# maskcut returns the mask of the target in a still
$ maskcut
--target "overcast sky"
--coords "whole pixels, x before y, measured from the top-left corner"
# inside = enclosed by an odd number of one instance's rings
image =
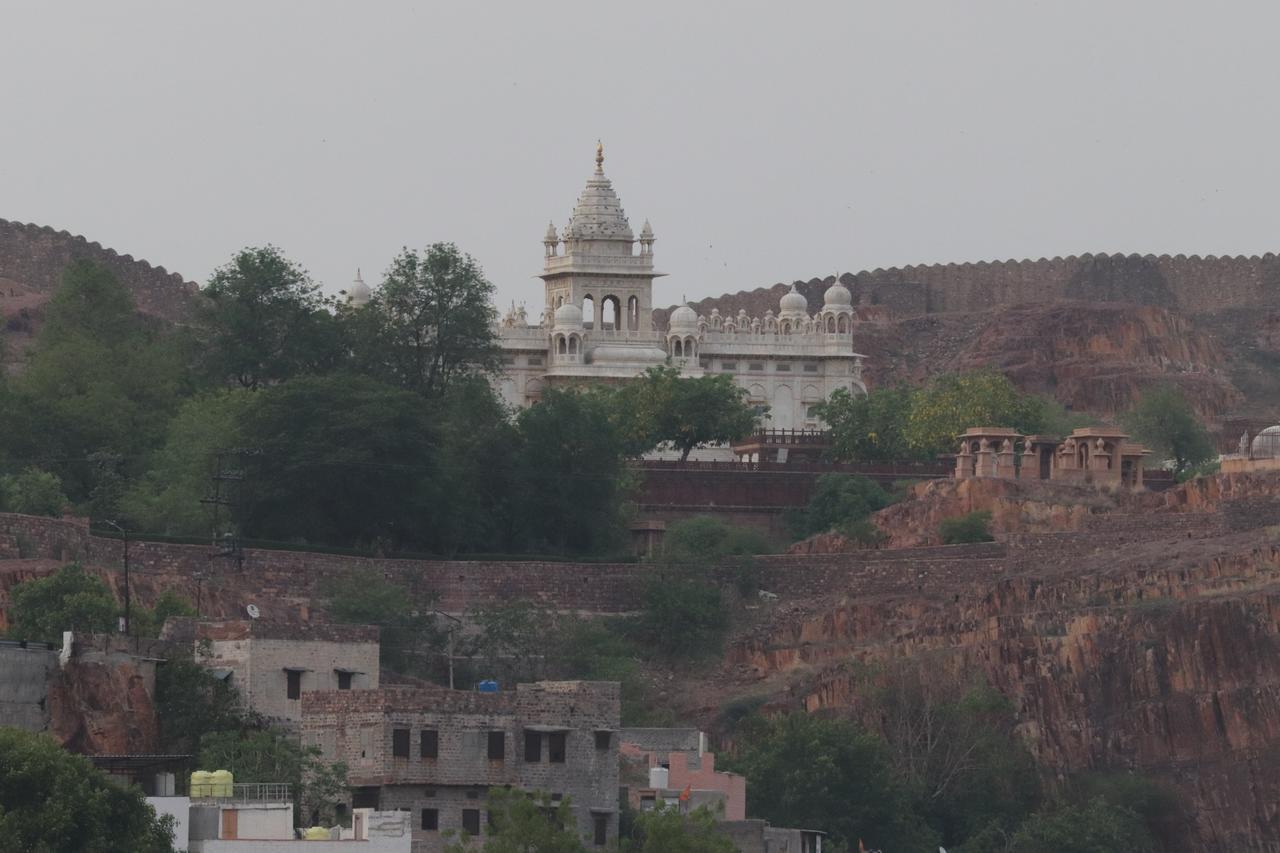
[[[656,232],[657,304],[845,271],[907,264],[1106,252],[1257,253],[1280,250],[1278,8],[1274,3],[1094,2],[560,3],[121,2],[68,4],[0,1],[0,217],[68,229],[201,282],[239,247],[274,242],[334,291],[346,285],[359,265],[372,285],[399,248],[450,239],[478,258],[497,286],[502,307],[514,299],[541,308],[541,239],[549,219],[562,227],[592,168],[596,138],[605,141],[606,167],[636,231],[647,216]]]

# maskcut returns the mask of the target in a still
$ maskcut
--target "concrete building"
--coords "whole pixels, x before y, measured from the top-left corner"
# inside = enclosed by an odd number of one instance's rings
[[[516,690],[491,693],[448,690],[444,688],[394,688],[304,693],[301,733],[303,745],[319,747],[325,760],[346,762],[353,808],[406,809],[413,816],[413,853],[442,850],[446,830],[462,831],[483,838],[487,829],[485,802],[488,788],[507,787],[569,799],[579,833],[588,845],[605,846],[617,838],[618,820],[620,690],[616,682],[543,682],[517,685]]]
[[[603,169],[603,148],[597,145],[596,166],[562,232],[550,225],[544,237],[543,305],[539,319],[532,323],[524,307],[514,307],[501,319],[498,331],[504,372],[497,380],[502,396],[513,406],[526,406],[538,400],[545,386],[557,383],[625,381],[656,365],[669,363],[690,377],[720,372],[732,376],[754,405],[769,407],[768,424],[776,430],[818,426],[811,408],[839,388],[864,394],[863,357],[853,349],[854,309],[850,292],[838,279],[826,292],[823,305],[812,313],[804,296],[794,290],[782,296],[777,312],[770,310],[762,317],[749,317],[744,310],[722,316],[717,309],[702,317],[685,304],[671,313],[666,329],[654,327],[652,285],[659,273],[654,268],[654,231],[646,221],[637,238]]]
[[[200,621],[171,619],[163,634],[168,640],[193,642],[195,659],[225,678],[239,691],[247,708],[276,723],[295,729],[302,716],[302,696],[313,691],[371,690],[379,687],[379,650],[378,629],[374,626],[274,623],[257,620]]]
[[[742,775],[715,770],[715,754],[707,750],[706,734],[696,729],[628,728],[619,733],[623,781],[631,807],[642,812],[660,805],[677,803],[682,792],[689,791],[687,805],[692,808],[707,804],[720,813],[725,821],[738,821],[746,819],[746,780]]]
[[[13,640],[0,640],[0,703],[0,717],[6,725],[34,732],[45,731],[49,726],[48,681],[58,665],[59,651],[57,645]]]
[[[721,828],[737,846],[740,853],[823,853],[825,834],[817,831],[772,827],[765,821],[757,819],[723,823]]]

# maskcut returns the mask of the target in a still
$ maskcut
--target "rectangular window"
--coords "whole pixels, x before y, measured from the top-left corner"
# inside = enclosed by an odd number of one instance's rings
[[[748,366],[748,370],[751,371],[760,372],[764,371],[764,364],[752,362]]]
[[[544,363],[544,356],[528,356],[528,366],[542,366]]]
[[[781,363],[776,365],[775,370],[777,372],[791,372],[791,365],[789,364]]]
[[[421,810],[421,830],[434,831],[438,830],[438,810],[433,808],[427,809],[425,808]]]
[[[515,365],[515,358],[512,356],[501,356],[501,363],[504,365]]]
[[[818,413],[819,405],[811,405],[807,407],[806,412],[809,419],[818,419]]]
[[[339,670],[337,673],[337,688],[340,690],[350,690],[352,687],[352,679],[353,673]]]
[[[525,757],[524,759],[526,763],[539,763],[541,760],[541,744],[542,740],[540,731],[525,731]]]
[[[393,757],[398,757],[408,758],[410,749],[410,731],[407,729],[394,729],[392,733],[392,743]]]
[[[608,731],[595,731],[595,745],[597,750],[609,750],[612,740],[612,733]]]
[[[548,760],[552,763],[564,763],[566,750],[566,734],[563,732],[554,732],[549,734],[548,739]]]
[[[436,788],[425,788],[422,795],[426,798],[436,798]]]
[[[438,734],[436,730],[421,730],[420,753],[420,757],[424,759],[436,759],[438,756]]]
[[[301,691],[301,682],[302,670],[286,670],[287,684],[287,699],[299,699]]]
[[[473,836],[478,836],[480,832],[480,811],[477,809],[462,809],[462,825],[465,832]]]
[[[500,761],[505,759],[505,734],[501,731],[492,731],[488,733],[488,759]]]
[[[737,370],[737,362],[721,362],[721,366],[722,370],[727,371],[733,371]]]
[[[804,372],[813,373],[818,373],[818,364],[806,363],[803,367]]]
[[[603,846],[607,844],[608,836],[609,817],[605,814],[593,814],[593,841],[596,846]]]

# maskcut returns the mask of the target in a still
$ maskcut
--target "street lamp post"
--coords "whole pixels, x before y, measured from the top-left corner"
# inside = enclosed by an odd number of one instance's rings
[[[123,540],[124,592],[124,614],[121,629],[122,633],[129,634],[131,607],[130,598],[130,586],[129,535],[127,529],[114,521],[104,520],[103,522],[121,533]]]

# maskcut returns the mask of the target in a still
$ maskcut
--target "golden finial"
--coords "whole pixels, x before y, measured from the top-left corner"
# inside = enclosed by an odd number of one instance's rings
[[[602,172],[602,167],[604,158],[602,142],[598,139],[596,151],[596,172]]]

